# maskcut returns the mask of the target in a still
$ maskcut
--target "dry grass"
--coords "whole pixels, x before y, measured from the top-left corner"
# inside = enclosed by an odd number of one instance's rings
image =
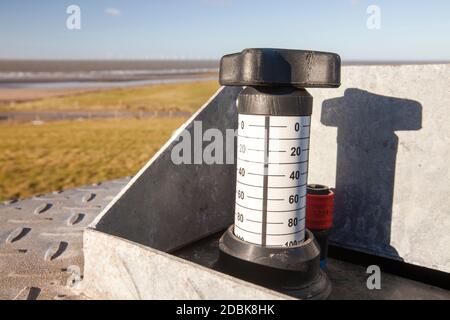
[[[132,175],[148,160],[186,119],[182,118],[156,118],[143,120],[133,119],[111,120],[70,121],[52,122],[37,126],[30,124],[0,124],[0,200],[25,197],[38,193],[42,193]],[[176,99],[182,99],[180,94]],[[152,94],[158,96],[157,92]]]
[[[26,197],[34,194],[54,191],[135,174],[140,167],[148,160],[186,119],[182,118],[156,118],[143,120],[133,119],[111,120],[67,121],[51,122],[39,126],[21,123],[0,124],[0,200]],[[73,111],[107,110],[152,111],[177,111],[194,112],[220,87],[216,81],[200,81],[191,83],[167,84],[141,87],[105,90],[60,97],[49,97],[34,101],[1,105],[0,111],[40,111]]]

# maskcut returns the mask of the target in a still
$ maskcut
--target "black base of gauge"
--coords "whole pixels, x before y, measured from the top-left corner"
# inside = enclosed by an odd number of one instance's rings
[[[240,240],[233,234],[234,224],[224,234],[219,241],[220,254],[216,267],[218,270],[244,280],[258,284],[281,292],[302,299],[326,299],[331,292],[331,284],[327,276],[320,268],[320,249],[311,232],[306,230],[305,237],[305,241],[298,245],[289,247],[262,246]]]

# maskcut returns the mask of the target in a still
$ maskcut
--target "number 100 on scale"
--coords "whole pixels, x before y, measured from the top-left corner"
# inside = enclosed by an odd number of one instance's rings
[[[309,140],[310,116],[260,116],[239,114],[239,122],[235,224],[235,235],[245,241],[268,246],[289,246],[301,243],[304,239],[307,176],[308,170]]]

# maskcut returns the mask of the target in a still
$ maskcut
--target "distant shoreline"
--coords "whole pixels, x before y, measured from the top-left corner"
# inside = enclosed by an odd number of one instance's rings
[[[201,81],[217,80],[217,75],[204,74],[206,75],[200,75],[182,78],[166,79],[140,80],[132,81],[111,81],[107,82],[97,81],[63,82],[36,82],[0,83],[0,106],[6,104],[26,102],[45,98],[67,96],[112,89],[123,88],[141,87],[145,86],[178,83],[185,83]]]
[[[176,74],[169,76],[130,77],[116,78],[104,78],[82,79],[71,78],[67,77],[63,78],[41,79],[42,78],[28,79],[14,79],[8,80],[4,79],[0,79],[0,90],[9,89],[103,89],[123,87],[141,86],[150,85],[171,83],[199,81],[218,79],[217,73],[210,73],[188,74]]]
[[[96,61],[84,60],[80,61],[72,60],[0,60],[0,89],[21,89],[26,88],[43,89],[94,88],[109,88],[192,81],[217,78],[218,66],[218,61],[199,60],[197,61],[169,60],[160,61],[156,60],[140,61]]]
[[[0,59],[0,72],[74,72],[78,71],[133,70],[176,70],[199,69],[219,69],[219,60],[48,60]],[[342,60],[342,65],[394,65],[427,64],[445,64],[450,63],[450,59],[444,59],[440,60]]]
[[[68,72],[91,71],[106,71],[149,70],[153,71],[170,70],[209,69],[218,69],[219,65],[219,61],[211,60],[22,60],[0,59],[0,72]]]

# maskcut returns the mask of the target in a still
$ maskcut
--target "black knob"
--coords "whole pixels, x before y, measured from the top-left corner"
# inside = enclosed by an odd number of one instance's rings
[[[223,56],[220,63],[220,70],[219,81],[221,85],[230,86],[287,86],[300,88],[315,87],[340,87],[340,73],[341,61],[339,55],[332,53],[315,51],[280,49],[269,49],[255,48],[253,49],[246,49],[241,52]]]

